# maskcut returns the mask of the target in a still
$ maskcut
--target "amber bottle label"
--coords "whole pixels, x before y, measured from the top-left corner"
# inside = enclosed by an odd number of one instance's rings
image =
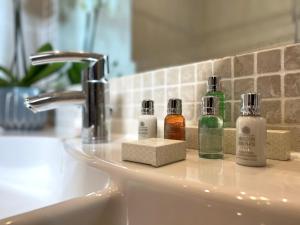
[[[176,124],[169,124],[165,125],[165,127],[164,138],[167,139],[184,140],[185,140],[185,128],[181,126],[183,125],[180,123]]]

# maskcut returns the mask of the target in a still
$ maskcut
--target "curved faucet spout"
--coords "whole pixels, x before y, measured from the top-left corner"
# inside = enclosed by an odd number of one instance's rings
[[[80,105],[85,103],[85,97],[82,91],[68,91],[66,92],[56,92],[38,95],[39,96],[29,97],[25,99],[25,104],[27,108],[28,108],[35,113],[43,111],[45,111],[57,108],[61,105],[65,105],[69,104],[72,105],[76,104]]]
[[[51,52],[44,52],[30,57],[32,64],[37,65],[60,62],[82,62],[88,64],[88,68],[82,71],[82,77],[81,81],[82,87],[82,91],[64,92],[58,92],[40,95],[35,97],[30,97],[25,100],[25,105],[34,112],[46,111],[47,110],[54,109],[61,105],[72,104],[82,104],[82,139],[83,143],[101,143],[109,141],[110,137],[110,115],[109,92],[109,85],[105,75],[108,73],[108,57],[104,55],[95,53],[75,52],[53,51]]]

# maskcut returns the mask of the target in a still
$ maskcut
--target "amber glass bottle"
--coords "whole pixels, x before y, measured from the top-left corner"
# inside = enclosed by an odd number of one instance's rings
[[[168,104],[168,114],[165,118],[164,123],[164,138],[166,139],[185,140],[185,119],[182,114],[182,101],[179,99],[169,99]]]

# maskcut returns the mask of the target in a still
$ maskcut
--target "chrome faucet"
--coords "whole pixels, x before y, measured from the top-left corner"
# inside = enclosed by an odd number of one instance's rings
[[[109,89],[108,82],[105,76],[108,72],[108,60],[107,56],[93,53],[71,52],[53,51],[51,52],[44,52],[30,57],[32,65],[37,65],[60,62],[78,62],[87,63],[88,67],[82,73],[82,91],[76,91],[56,92],[43,94],[25,99],[25,105],[34,112],[39,112],[54,109],[61,105],[72,104],[79,104],[83,106],[82,127],[82,143],[97,143],[108,142],[110,138],[110,117],[109,94]]]

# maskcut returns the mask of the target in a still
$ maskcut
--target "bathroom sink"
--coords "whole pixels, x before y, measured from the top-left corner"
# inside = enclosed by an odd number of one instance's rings
[[[1,197],[0,209],[2,218],[12,215],[17,215],[0,220],[0,224],[33,225],[61,224],[68,225],[86,224],[93,225],[196,225],[221,225],[225,224],[238,225],[300,225],[300,157],[289,162],[269,161],[267,168],[249,168],[236,165],[233,156],[226,155],[225,160],[215,160],[199,159],[196,151],[188,151],[187,160],[158,168],[154,168],[150,166],[121,161],[121,145],[122,139],[115,138],[113,143],[93,145],[82,144],[80,139],[70,139],[63,142],[54,138],[0,138],[1,153],[0,162]]]
[[[111,179],[117,184],[123,198],[121,206],[124,218],[121,224],[138,225],[196,225],[221,225],[225,224],[238,225],[300,225],[300,157],[287,162],[270,160],[266,168],[253,168],[236,165],[234,156],[226,155],[224,160],[217,160],[199,159],[197,151],[189,150],[187,156],[187,160],[158,168],[140,164],[121,161],[121,142],[117,142],[95,146],[81,145],[80,140],[69,140],[65,142],[67,151],[92,166],[110,174]]]
[[[65,208],[67,204],[74,207],[72,200],[76,199],[78,207],[84,205],[86,201],[92,201],[94,196],[99,196],[99,193],[104,192],[111,188],[109,177],[105,173],[88,166],[75,159],[65,152],[62,141],[56,138],[34,137],[0,137],[0,224],[4,221],[8,222],[12,219],[7,220],[3,218],[14,216],[12,220],[16,221],[19,217],[17,215],[45,207],[58,204],[58,209]],[[59,203],[68,202],[65,204],[59,205]],[[53,213],[53,208],[50,207]]]

